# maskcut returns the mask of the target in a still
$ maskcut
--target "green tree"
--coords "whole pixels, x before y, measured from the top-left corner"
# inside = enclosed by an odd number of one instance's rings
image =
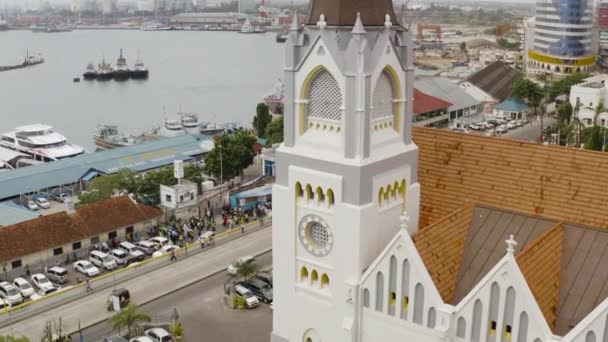
[[[122,170],[114,174],[97,177],[88,184],[86,188],[86,192],[83,192],[79,197],[79,205],[90,204],[102,200],[111,198],[115,193],[121,191],[131,192],[137,187],[137,173],[129,170]]]
[[[231,179],[242,174],[244,170],[252,164],[255,156],[254,145],[257,139],[251,134],[244,131],[239,131],[233,134],[222,136],[215,144],[214,148],[207,156],[205,163],[205,172],[218,178]]]
[[[272,121],[268,126],[266,131],[265,136],[267,140],[267,147],[270,147],[275,144],[284,142],[284,120],[282,116],[277,119]]]
[[[512,96],[518,98],[526,103],[533,108],[533,112],[535,115],[538,114],[538,110],[541,105],[545,95],[544,89],[542,88],[536,83],[524,78],[517,80],[512,84],[511,92]],[[543,120],[545,112],[544,109],[541,109],[539,115],[540,113],[540,132],[539,134],[541,143],[544,139],[544,127]]]
[[[0,336],[0,342],[29,342],[29,339],[25,337],[16,337],[12,335],[7,335],[3,336]]]
[[[126,328],[128,337],[132,337],[136,332],[142,323],[146,323],[151,321],[151,317],[145,314],[140,312],[138,308],[135,304],[129,304],[129,305],[109,319],[114,330],[118,331],[120,333],[120,329]]]
[[[582,82],[586,78],[590,76],[588,73],[575,73],[564,78],[558,81],[553,83],[549,88],[548,95],[549,101],[554,101],[556,97],[560,95],[565,94],[570,95],[570,90],[572,86]]]
[[[585,141],[584,148],[589,150],[602,151],[604,143],[604,134],[605,136],[604,128],[596,125],[595,126],[585,129],[583,134]]]
[[[265,133],[268,126],[272,120],[272,116],[270,113],[268,105],[264,103],[258,103],[256,110],[256,115],[253,121],[253,126],[256,131],[257,137],[265,137]]]
[[[593,122],[593,126],[597,126],[599,115],[604,112],[605,112],[605,107],[603,101],[600,101],[596,107],[595,110]]]
[[[253,259],[249,259],[249,260],[238,261],[234,264],[236,271],[237,276],[244,279],[245,280],[247,280],[253,276],[257,273],[258,266],[257,265]]]
[[[563,106],[558,109],[558,121],[562,124],[566,124],[564,125],[570,124],[571,120],[572,120],[573,108],[571,104],[567,102],[567,104]]]

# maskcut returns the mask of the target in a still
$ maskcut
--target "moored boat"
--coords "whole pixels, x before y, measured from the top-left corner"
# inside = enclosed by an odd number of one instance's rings
[[[104,59],[97,69],[97,80],[103,81],[110,80],[114,78],[114,71],[110,64],[106,63]]]
[[[35,160],[47,162],[72,157],[85,153],[85,150],[81,147],[68,143],[65,137],[57,132],[55,132],[51,126],[40,124],[24,126],[15,128],[14,131],[2,134],[0,141],[0,146],[14,150],[29,155]]]
[[[128,67],[127,64],[126,60],[123,55],[123,51],[124,50],[120,49],[120,55],[117,60],[116,67],[114,71],[114,79],[118,81],[128,80],[131,76],[131,72]]]
[[[133,70],[131,70],[131,78],[136,79],[147,79],[149,75],[149,71],[145,66],[142,60],[138,58],[134,66]]]
[[[87,64],[87,66],[86,70],[83,74],[83,78],[86,80],[93,80],[97,78],[97,70],[96,70],[93,62],[91,62]]]

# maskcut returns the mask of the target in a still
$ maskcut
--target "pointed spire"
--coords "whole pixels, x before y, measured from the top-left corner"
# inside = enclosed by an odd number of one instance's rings
[[[406,230],[406,232],[409,228],[410,220],[410,218],[406,211],[404,211],[402,216],[400,216],[400,222],[401,222],[400,226],[402,230]]]
[[[393,24],[392,23],[390,14],[387,13],[385,17],[385,24],[384,22],[385,27],[389,29],[391,28]]]
[[[366,32],[366,31],[362,22],[360,13],[358,11],[357,16],[357,18],[352,31],[353,34],[365,34]]]
[[[510,254],[514,254],[515,250],[515,247],[519,244],[515,241],[513,233],[512,235],[511,233],[509,240],[505,240],[505,242],[507,245],[507,252]]]
[[[299,19],[298,14],[299,13],[295,12],[294,17],[293,17],[290,29],[292,31],[298,31],[299,29]]]
[[[327,25],[327,23],[326,18],[324,14],[320,14],[319,21],[318,20],[317,25],[320,29],[324,29]]]

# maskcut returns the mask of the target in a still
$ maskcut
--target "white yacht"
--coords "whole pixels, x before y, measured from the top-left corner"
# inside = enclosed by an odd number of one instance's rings
[[[195,135],[200,134],[200,124],[199,119],[197,114],[193,113],[180,113],[181,123],[183,127],[183,128],[188,134],[192,134]]]
[[[159,130],[158,134],[163,137],[174,137],[187,134],[182,124],[181,119],[168,118],[164,120],[164,124]]]
[[[35,160],[46,162],[53,161],[76,156],[86,152],[82,147],[68,143],[64,136],[54,131],[51,126],[39,124],[16,127],[15,130],[1,135],[0,142],[1,146],[29,155]]]

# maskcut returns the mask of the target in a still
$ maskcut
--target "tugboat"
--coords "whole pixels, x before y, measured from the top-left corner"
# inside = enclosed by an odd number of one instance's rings
[[[97,80],[101,81],[105,81],[110,80],[114,78],[114,71],[111,66],[111,65],[106,63],[104,58],[99,66],[98,65],[97,72]]]
[[[131,73],[127,65],[126,60],[123,56],[123,51],[124,50],[120,49],[120,55],[118,59],[117,58],[116,68],[114,72],[114,79],[118,81],[122,81],[127,80],[131,77]]]
[[[83,78],[86,80],[92,80],[97,79],[98,74],[93,63],[94,62],[91,62],[87,64],[87,67],[85,73],[84,71]]]
[[[134,68],[131,72],[131,78],[136,79],[147,79],[149,75],[149,71],[145,66],[142,60],[138,58],[134,66]]]

